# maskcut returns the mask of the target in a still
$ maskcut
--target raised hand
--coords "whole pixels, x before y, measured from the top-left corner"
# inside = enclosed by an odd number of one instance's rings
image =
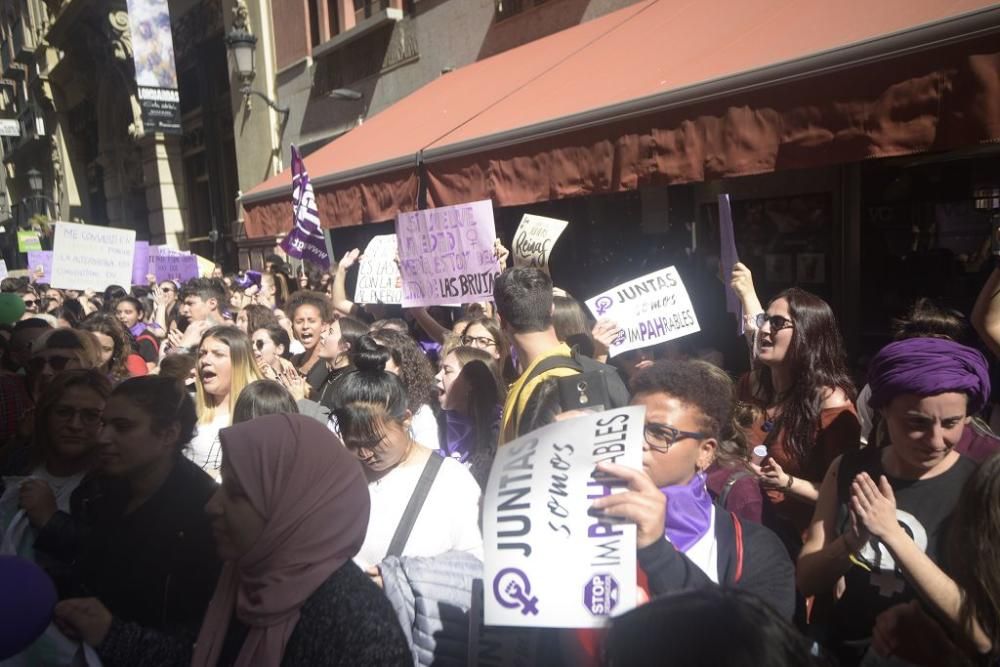
[[[628,519],[635,523],[637,548],[643,548],[652,544],[663,538],[666,512],[666,497],[644,471],[606,462],[602,462],[597,465],[597,470],[614,476],[627,482],[629,490],[596,499],[590,506],[594,509],[601,510],[604,515]]]
[[[342,269],[346,272],[348,270],[357,262],[361,259],[362,255],[359,249],[355,248],[345,254],[338,264],[338,269]]]
[[[881,475],[878,486],[867,473],[862,472],[856,476],[851,488],[851,508],[867,531],[876,537],[883,540],[891,533],[903,530],[897,518],[896,511],[896,502],[892,488],[885,476]]]

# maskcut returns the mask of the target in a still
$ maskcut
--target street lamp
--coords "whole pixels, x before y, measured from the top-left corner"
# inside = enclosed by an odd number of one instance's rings
[[[251,110],[250,97],[256,95],[266,102],[270,107],[282,116],[281,124],[283,128],[291,111],[287,108],[279,107],[274,101],[262,93],[253,89],[252,84],[256,74],[255,69],[255,51],[258,38],[247,29],[246,16],[240,16],[239,12],[232,28],[225,37],[225,42],[232,58],[233,64],[241,84],[240,91],[247,109]]]
[[[42,174],[36,169],[32,168],[26,172],[26,176],[29,189],[33,197],[39,198],[38,197],[42,196],[44,185]]]

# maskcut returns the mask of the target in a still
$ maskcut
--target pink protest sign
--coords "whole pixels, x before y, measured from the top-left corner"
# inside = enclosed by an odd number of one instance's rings
[[[29,274],[34,282],[40,282],[45,283],[50,281],[52,273],[52,251],[27,251],[27,259]],[[37,273],[40,268],[42,274]]]
[[[492,299],[494,281],[499,272],[499,266],[494,254],[495,230],[491,200],[485,200],[459,205],[398,214],[396,224],[402,282],[402,303],[404,307],[453,304],[457,302],[472,302]]]

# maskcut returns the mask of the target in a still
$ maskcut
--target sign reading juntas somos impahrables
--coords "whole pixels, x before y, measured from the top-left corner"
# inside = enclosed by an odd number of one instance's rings
[[[492,201],[486,200],[464,204],[399,214],[396,223],[402,282],[402,306],[407,307],[439,305],[486,300],[492,299],[494,281],[499,272],[494,246],[495,236]]]
[[[135,236],[135,231],[108,227],[59,222],[56,226],[54,238],[51,284],[54,288],[62,289],[103,291],[108,285],[129,285],[132,277]]]
[[[610,319],[620,327],[620,333],[609,348],[610,356],[675,339],[700,331],[700,327],[690,298],[675,267],[667,267],[619,285],[586,301],[587,305],[596,317]]]
[[[546,426],[497,449],[483,503],[485,624],[505,626],[582,628],[603,626],[609,618],[634,608],[637,603],[635,525],[590,512],[593,500],[625,489],[621,481],[594,468],[605,461],[641,470],[645,408],[635,406],[598,413],[590,413]]]

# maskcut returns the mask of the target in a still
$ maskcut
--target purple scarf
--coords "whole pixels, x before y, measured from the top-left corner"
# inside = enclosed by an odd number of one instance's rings
[[[148,327],[144,322],[139,321],[133,326],[128,329],[134,338],[138,338]]]
[[[681,552],[685,552],[707,533],[711,527],[712,513],[712,500],[706,488],[707,473],[699,471],[688,484],[660,488],[667,498],[667,511],[665,523],[665,533],[670,542]]]
[[[454,458],[462,463],[466,463],[474,446],[475,435],[472,421],[468,416],[453,410],[444,410],[446,433],[445,441],[439,451],[441,455],[447,458]]]

